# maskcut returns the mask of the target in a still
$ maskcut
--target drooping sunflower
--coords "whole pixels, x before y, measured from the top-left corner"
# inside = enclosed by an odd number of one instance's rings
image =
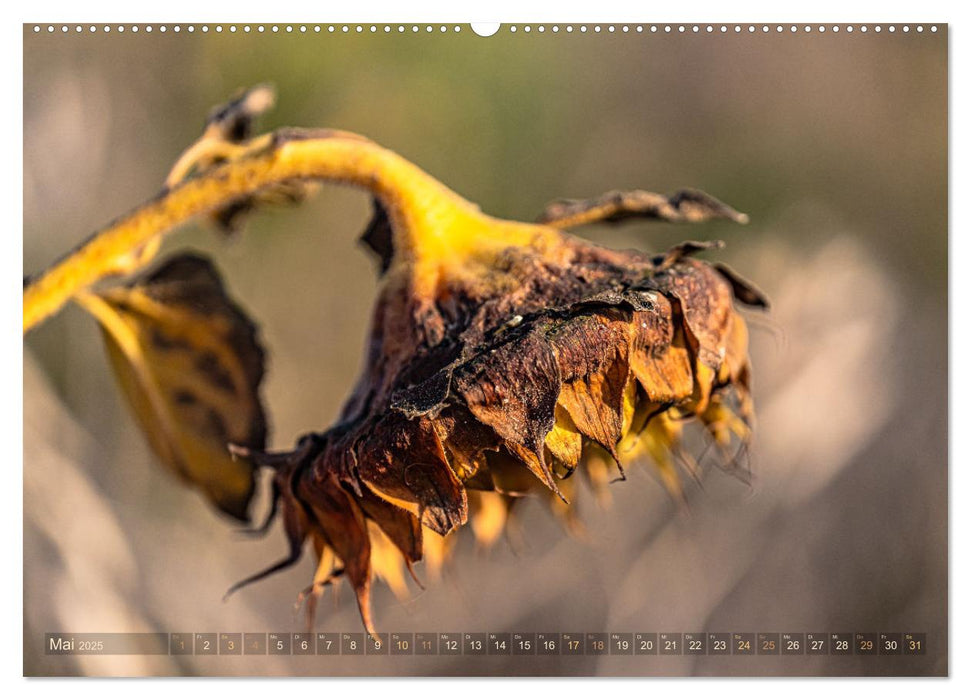
[[[161,456],[229,513],[244,515],[252,493],[252,469],[261,465],[273,470],[273,509],[263,529],[279,514],[290,546],[286,558],[236,585],[245,585],[297,562],[309,543],[319,561],[308,591],[310,611],[326,584],[344,576],[354,588],[364,625],[374,632],[369,603],[372,578],[377,574],[400,593],[405,587],[403,572],[419,561],[441,562],[454,532],[470,521],[481,541],[493,542],[519,496],[543,493],[557,512],[568,513],[578,471],[599,489],[645,454],[663,483],[676,498],[682,498],[677,464],[684,427],[696,422],[723,451],[748,442],[753,417],[746,326],[735,305],[767,306],[758,290],[724,265],[703,262],[692,256],[719,244],[688,241],[661,254],[609,250],[563,232],[586,223],[641,218],[683,222],[746,218],[708,195],[688,190],[667,198],[647,192],[613,192],[593,200],[553,202],[535,224],[494,219],[394,153],[348,132],[284,130],[251,139],[251,119],[271,101],[260,87],[212,113],[203,137],[179,159],[162,196],[94,238],[25,289],[25,329],[56,308],[56,297],[74,294],[97,316],[108,337],[136,367],[125,388],[149,433],[162,414],[176,439],[151,441]],[[299,199],[310,180],[348,181],[374,193],[374,215],[362,238],[378,258],[381,275],[363,373],[333,427],[301,436],[293,451],[267,453],[258,392],[263,357],[252,325],[233,304],[200,301],[227,295],[208,263],[169,264],[124,288],[93,296],[82,289],[109,272],[133,272],[152,256],[163,231],[192,216],[203,215],[225,226],[260,202]],[[217,477],[200,443],[231,446],[243,469],[226,493],[227,464]],[[223,429],[202,431],[197,417],[214,413]],[[186,268],[195,281],[190,294],[171,294],[186,285]],[[250,417],[228,431],[244,405]],[[255,415],[262,429],[245,430]],[[73,278],[62,270],[75,261]]]

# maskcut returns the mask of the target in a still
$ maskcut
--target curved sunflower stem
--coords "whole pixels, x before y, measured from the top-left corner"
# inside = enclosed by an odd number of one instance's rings
[[[305,180],[318,180],[355,185],[373,193],[386,209],[393,225],[396,258],[413,260],[421,252],[443,248],[442,231],[482,229],[487,218],[476,207],[397,154],[352,133],[326,130],[306,131],[287,129],[256,138],[222,154],[230,158],[164,190],[161,194],[96,233],[53,266],[24,285],[24,333],[58,311],[71,298],[107,276],[132,274],[152,260],[164,235],[196,217],[214,211],[280,183]],[[190,169],[184,162],[176,170],[181,173]]]

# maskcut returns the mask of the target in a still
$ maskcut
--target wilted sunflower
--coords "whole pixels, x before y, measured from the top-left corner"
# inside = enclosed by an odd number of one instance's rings
[[[344,576],[354,589],[365,627],[374,632],[368,597],[375,573],[400,593],[405,587],[403,572],[419,560],[442,561],[454,531],[470,520],[480,541],[493,542],[518,496],[544,493],[556,510],[566,511],[578,470],[600,489],[642,454],[650,457],[660,479],[675,497],[682,498],[677,462],[693,464],[682,452],[681,431],[694,421],[725,451],[747,443],[752,419],[746,325],[733,303],[765,307],[763,295],[727,267],[695,260],[693,254],[721,244],[686,242],[660,255],[606,249],[562,232],[582,224],[638,218],[683,222],[746,218],[703,192],[683,191],[669,198],[646,192],[614,192],[590,201],[555,201],[534,224],[493,219],[402,158],[359,136],[343,132],[285,130],[249,140],[251,118],[273,100],[259,87],[213,113],[203,137],[179,161],[162,196],[95,237],[25,290],[25,329],[106,273],[132,271],[150,258],[163,231],[199,213],[225,225],[261,201],[298,198],[309,180],[330,179],[363,186],[375,193],[374,215],[362,239],[379,258],[382,280],[373,316],[364,371],[334,426],[302,436],[293,451],[267,454],[258,392],[263,358],[252,325],[229,300],[208,261],[173,262],[125,287],[79,298],[99,319],[116,353],[138,367],[125,385],[147,429],[167,415],[172,435],[152,440],[160,455],[228,512],[243,517],[252,494],[254,464],[273,469],[273,509],[262,530],[279,514],[290,544],[286,559],[235,585],[234,589],[296,563],[309,540],[320,565],[308,590],[310,612],[325,585]],[[239,471],[219,460],[219,474],[200,445],[232,445]],[[117,340],[119,323],[135,338],[126,345]],[[74,276],[62,271],[74,259]]]

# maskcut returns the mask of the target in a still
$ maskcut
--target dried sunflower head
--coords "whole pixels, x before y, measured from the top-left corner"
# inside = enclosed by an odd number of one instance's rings
[[[480,542],[495,541],[519,496],[538,492],[575,528],[569,504],[578,470],[600,491],[639,455],[649,456],[660,479],[675,497],[683,498],[676,459],[691,473],[694,464],[680,446],[684,427],[696,422],[723,451],[748,441],[752,419],[746,325],[734,305],[767,306],[759,291],[724,265],[701,262],[692,255],[721,244],[687,241],[659,255],[606,249],[562,232],[581,224],[641,218],[687,223],[722,218],[742,222],[746,217],[700,191],[683,191],[670,198],[643,191],[613,192],[592,200],[553,202],[536,223],[507,222],[487,215],[403,158],[353,133],[288,129],[250,138],[253,118],[273,101],[263,86],[213,112],[202,138],[179,158],[161,195],[95,235],[41,275],[25,282],[24,330],[37,325],[73,296],[92,311],[120,352],[120,376],[147,430],[162,426],[152,442],[178,472],[198,485],[226,511],[244,518],[251,494],[253,463],[273,469],[273,508],[261,532],[279,515],[290,545],[286,558],[236,585],[235,589],[295,563],[309,542],[318,557],[318,569],[305,595],[310,613],[324,586],[345,577],[354,589],[366,628],[373,632],[368,598],[375,574],[400,593],[406,590],[403,571],[422,559],[435,569],[447,555],[452,533],[470,520]],[[375,195],[375,213],[362,239],[379,258],[382,282],[373,314],[364,371],[335,424],[325,431],[306,434],[289,453],[264,453],[265,428],[258,394],[263,359],[253,325],[226,296],[215,272],[203,260],[190,262],[207,284],[193,284],[171,264],[125,291],[87,297],[86,289],[108,275],[135,272],[154,256],[164,232],[200,214],[228,229],[259,203],[299,201],[313,180],[346,181]],[[230,438],[242,467],[221,466],[236,484],[228,491],[205,457]],[[236,431],[199,431],[199,415],[215,416]],[[179,343],[157,343],[159,329]]]
[[[368,603],[372,573],[394,582],[422,556],[430,541],[440,551],[444,538],[471,518],[482,541],[494,541],[516,496],[542,491],[567,504],[574,471],[587,470],[594,485],[607,482],[607,463],[595,454],[606,452],[623,478],[624,464],[643,454],[650,456],[664,485],[680,499],[680,479],[675,468],[682,428],[692,420],[704,426],[718,446],[747,441],[752,417],[746,327],[733,302],[765,306],[763,295],[727,268],[695,260],[691,255],[719,244],[686,242],[661,255],[605,249],[561,232],[561,226],[639,215],[671,219],[742,218],[734,211],[701,193],[690,192],[666,199],[644,193],[615,193],[595,201],[551,205],[540,225],[498,221],[478,214],[446,218],[420,238],[400,236],[380,201],[362,240],[380,257],[383,280],[373,317],[366,368],[335,427],[303,437],[295,452],[255,457],[276,469],[276,491],[290,544],[290,556],[271,571],[296,560],[308,539],[322,559],[311,594],[342,573],[354,588],[366,627],[373,630]]]

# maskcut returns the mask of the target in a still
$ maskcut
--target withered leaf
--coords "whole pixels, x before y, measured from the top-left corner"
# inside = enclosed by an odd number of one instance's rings
[[[198,488],[221,510],[245,522],[254,487],[254,466],[247,458],[233,458],[227,447],[231,443],[262,450],[268,433],[259,391],[264,371],[264,353],[258,339],[256,327],[226,293],[220,277],[208,259],[190,253],[169,259],[154,271],[127,284],[81,298],[81,303],[98,319],[116,377],[144,433],[162,462],[180,477]]]
[[[561,199],[548,204],[537,222],[561,228],[568,228],[596,222],[616,223],[631,219],[650,219],[678,223],[696,223],[713,219],[727,219],[737,223],[747,223],[748,217],[713,197],[698,190],[684,189],[669,197],[641,190],[625,191],[611,191],[592,199]]]

